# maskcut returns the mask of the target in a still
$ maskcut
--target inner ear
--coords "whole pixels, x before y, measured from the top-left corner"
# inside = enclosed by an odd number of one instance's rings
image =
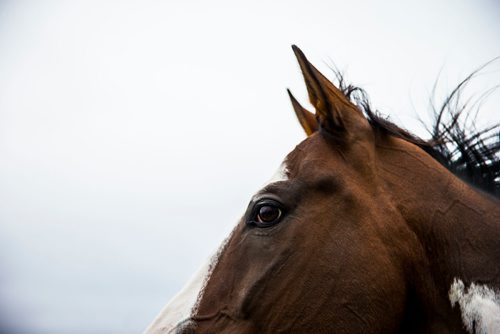
[[[288,89],[287,89],[293,108],[298,119],[307,136],[309,136],[315,132],[319,129],[318,123],[315,115],[303,107],[299,103]]]
[[[366,120],[361,112],[344,94],[344,93],[331,82],[309,62],[301,50],[295,46],[291,46],[298,60],[306,85],[311,103],[315,106],[316,111],[316,115],[321,127],[325,129],[334,135],[338,136],[349,130],[350,126],[353,122]]]

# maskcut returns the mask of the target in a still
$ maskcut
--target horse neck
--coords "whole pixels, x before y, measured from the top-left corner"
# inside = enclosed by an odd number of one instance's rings
[[[459,179],[418,147],[407,143],[403,146],[381,147],[380,152],[383,163],[380,169],[397,208],[410,228],[416,236],[422,248],[429,266],[430,273],[439,290],[448,290],[453,279],[459,279],[466,283],[476,282],[500,288],[499,266],[500,262],[500,208],[498,200],[473,188]]]

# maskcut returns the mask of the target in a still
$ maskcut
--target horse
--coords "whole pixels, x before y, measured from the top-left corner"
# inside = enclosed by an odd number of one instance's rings
[[[313,66],[298,47],[292,46],[302,73],[314,113],[301,106],[288,90],[293,108],[307,137],[288,154],[273,179],[254,195],[241,219],[219,249],[186,286],[161,312],[144,333],[151,334],[178,333],[500,333],[500,141],[496,126],[468,135],[459,121],[462,110],[455,112],[444,122],[452,100],[467,81],[463,81],[438,112],[432,140],[424,140],[399,127],[371,109],[364,91],[346,83],[340,75],[336,85]]]

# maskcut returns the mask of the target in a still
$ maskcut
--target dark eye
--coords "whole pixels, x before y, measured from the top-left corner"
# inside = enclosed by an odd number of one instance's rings
[[[259,227],[268,227],[272,226],[276,224],[282,219],[283,213],[282,205],[277,201],[267,199],[269,200],[263,200],[256,204],[251,219],[250,223],[254,224]]]

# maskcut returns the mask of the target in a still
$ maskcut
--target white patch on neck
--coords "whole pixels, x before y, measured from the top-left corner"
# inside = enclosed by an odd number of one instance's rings
[[[462,281],[455,278],[449,290],[449,298],[452,306],[458,303],[461,311],[463,324],[469,333],[474,334],[487,334],[500,333],[500,293],[495,291],[484,285],[477,285],[473,283],[466,290]]]

